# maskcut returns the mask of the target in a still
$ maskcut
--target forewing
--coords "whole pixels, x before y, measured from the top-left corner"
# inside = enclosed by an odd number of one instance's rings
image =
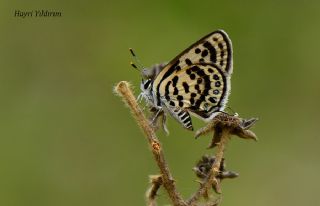
[[[187,111],[189,111],[205,119],[211,119],[213,113],[223,110],[227,100],[230,86],[230,77],[218,65],[203,63],[199,63],[186,66],[176,73],[172,78],[161,85],[160,92],[161,101],[164,102],[172,107],[181,108]]]
[[[215,64],[219,66],[225,73],[232,74],[232,46],[231,41],[226,33],[222,30],[218,30],[209,34],[198,41],[192,45],[184,51],[177,57],[172,61],[168,64],[174,65],[178,60],[180,68],[184,68],[185,66],[197,63],[206,63]]]
[[[173,67],[175,70],[179,70],[185,66],[197,63],[206,63],[215,64],[219,66],[225,73],[232,74],[232,45],[231,41],[226,32],[222,30],[217,30],[205,36],[201,39],[196,42],[182,52],[175,58],[171,61],[168,64],[164,70],[168,70]]]

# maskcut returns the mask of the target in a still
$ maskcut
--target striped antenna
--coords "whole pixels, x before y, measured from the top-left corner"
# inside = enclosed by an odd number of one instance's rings
[[[130,65],[135,69],[139,71],[141,70],[132,62],[130,62]]]
[[[129,48],[129,50],[135,61],[135,63],[131,62],[130,61],[130,65],[134,68],[139,71],[141,71],[144,67],[139,59],[136,55],[132,48]]]

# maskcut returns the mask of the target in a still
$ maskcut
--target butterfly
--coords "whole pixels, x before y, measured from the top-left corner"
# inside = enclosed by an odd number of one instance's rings
[[[230,80],[233,69],[232,52],[232,43],[226,32],[222,30],[217,30],[205,36],[193,44],[182,52],[167,64],[159,64],[154,66],[150,69],[144,69],[141,71],[143,78],[140,86],[141,92],[139,96],[146,100],[147,104],[157,111],[155,116],[161,113],[169,113],[175,119],[185,128],[193,131],[193,127],[190,115],[191,114],[205,121],[210,121],[225,108],[230,93],[231,85]]]

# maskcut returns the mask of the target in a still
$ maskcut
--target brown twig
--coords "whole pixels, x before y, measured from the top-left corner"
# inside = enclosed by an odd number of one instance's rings
[[[137,122],[139,126],[142,130],[147,140],[153,154],[155,160],[160,170],[161,175],[163,180],[163,185],[167,192],[174,206],[186,206],[186,204],[179,193],[176,188],[175,182],[172,176],[164,157],[163,150],[159,141],[153,129],[151,128],[149,123],[136,101],[136,99],[131,91],[129,83],[125,81],[121,81],[115,88],[115,92],[120,95],[128,106]]]
[[[218,189],[219,194],[219,182],[216,178],[219,174],[220,170],[219,170],[224,153],[225,148],[232,134],[241,138],[246,139],[250,139],[257,140],[256,135],[252,131],[248,130],[257,120],[256,118],[246,119],[239,118],[238,116],[231,116],[225,113],[221,113],[214,118],[213,121],[203,128],[199,129],[196,134],[196,138],[201,135],[209,133],[210,131],[214,131],[213,138],[209,148],[217,147],[214,164],[212,165],[211,170],[204,182],[200,187],[197,192],[193,194],[190,199],[186,201],[188,205],[193,205],[203,196],[207,193],[209,189],[213,186]]]
[[[148,204],[151,206],[155,206],[156,193],[161,185],[163,185],[167,192],[174,206],[196,206],[201,197],[206,197],[212,187],[216,188],[216,191],[220,191],[218,176],[221,173],[220,168],[224,153],[225,148],[231,135],[236,135],[245,139],[252,139],[257,140],[256,135],[248,129],[258,120],[254,118],[246,120],[236,116],[232,116],[222,113],[216,116],[213,121],[208,124],[208,125],[197,132],[196,137],[214,131],[214,135],[209,148],[216,147],[217,151],[216,150],[215,160],[207,176],[198,189],[187,201],[183,200],[179,192],[177,191],[175,183],[168,166],[165,160],[162,147],[155,133],[154,128],[151,127],[149,122],[140,108],[130,88],[129,82],[121,81],[115,88],[115,92],[120,95],[128,106],[132,114],[145,135],[161,174],[158,178],[156,182],[153,182],[148,194]],[[213,202],[208,205],[217,205],[219,202]]]
[[[216,177],[219,173],[219,169],[224,153],[225,147],[229,139],[230,135],[230,131],[226,129],[219,134],[221,135],[221,139],[217,147],[217,151],[215,157],[215,161],[213,165],[212,166],[211,171],[206,179],[203,184],[200,185],[200,187],[197,192],[193,194],[189,200],[187,201],[187,205],[195,205],[196,202],[211,189],[214,184],[217,184],[218,181],[217,181]]]
[[[161,187],[163,183],[162,176],[160,175],[152,175],[148,178],[150,178],[151,187],[147,190],[146,195],[147,202],[147,206],[157,206],[156,201],[157,193],[160,188]]]

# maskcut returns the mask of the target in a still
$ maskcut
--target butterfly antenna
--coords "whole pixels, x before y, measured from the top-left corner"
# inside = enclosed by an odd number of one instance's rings
[[[144,67],[139,59],[136,55],[132,48],[129,48],[129,50],[135,61],[135,63],[131,62],[130,63],[132,67],[140,71],[144,68]]]
[[[130,65],[135,69],[139,71],[141,70],[132,62],[130,62]]]

